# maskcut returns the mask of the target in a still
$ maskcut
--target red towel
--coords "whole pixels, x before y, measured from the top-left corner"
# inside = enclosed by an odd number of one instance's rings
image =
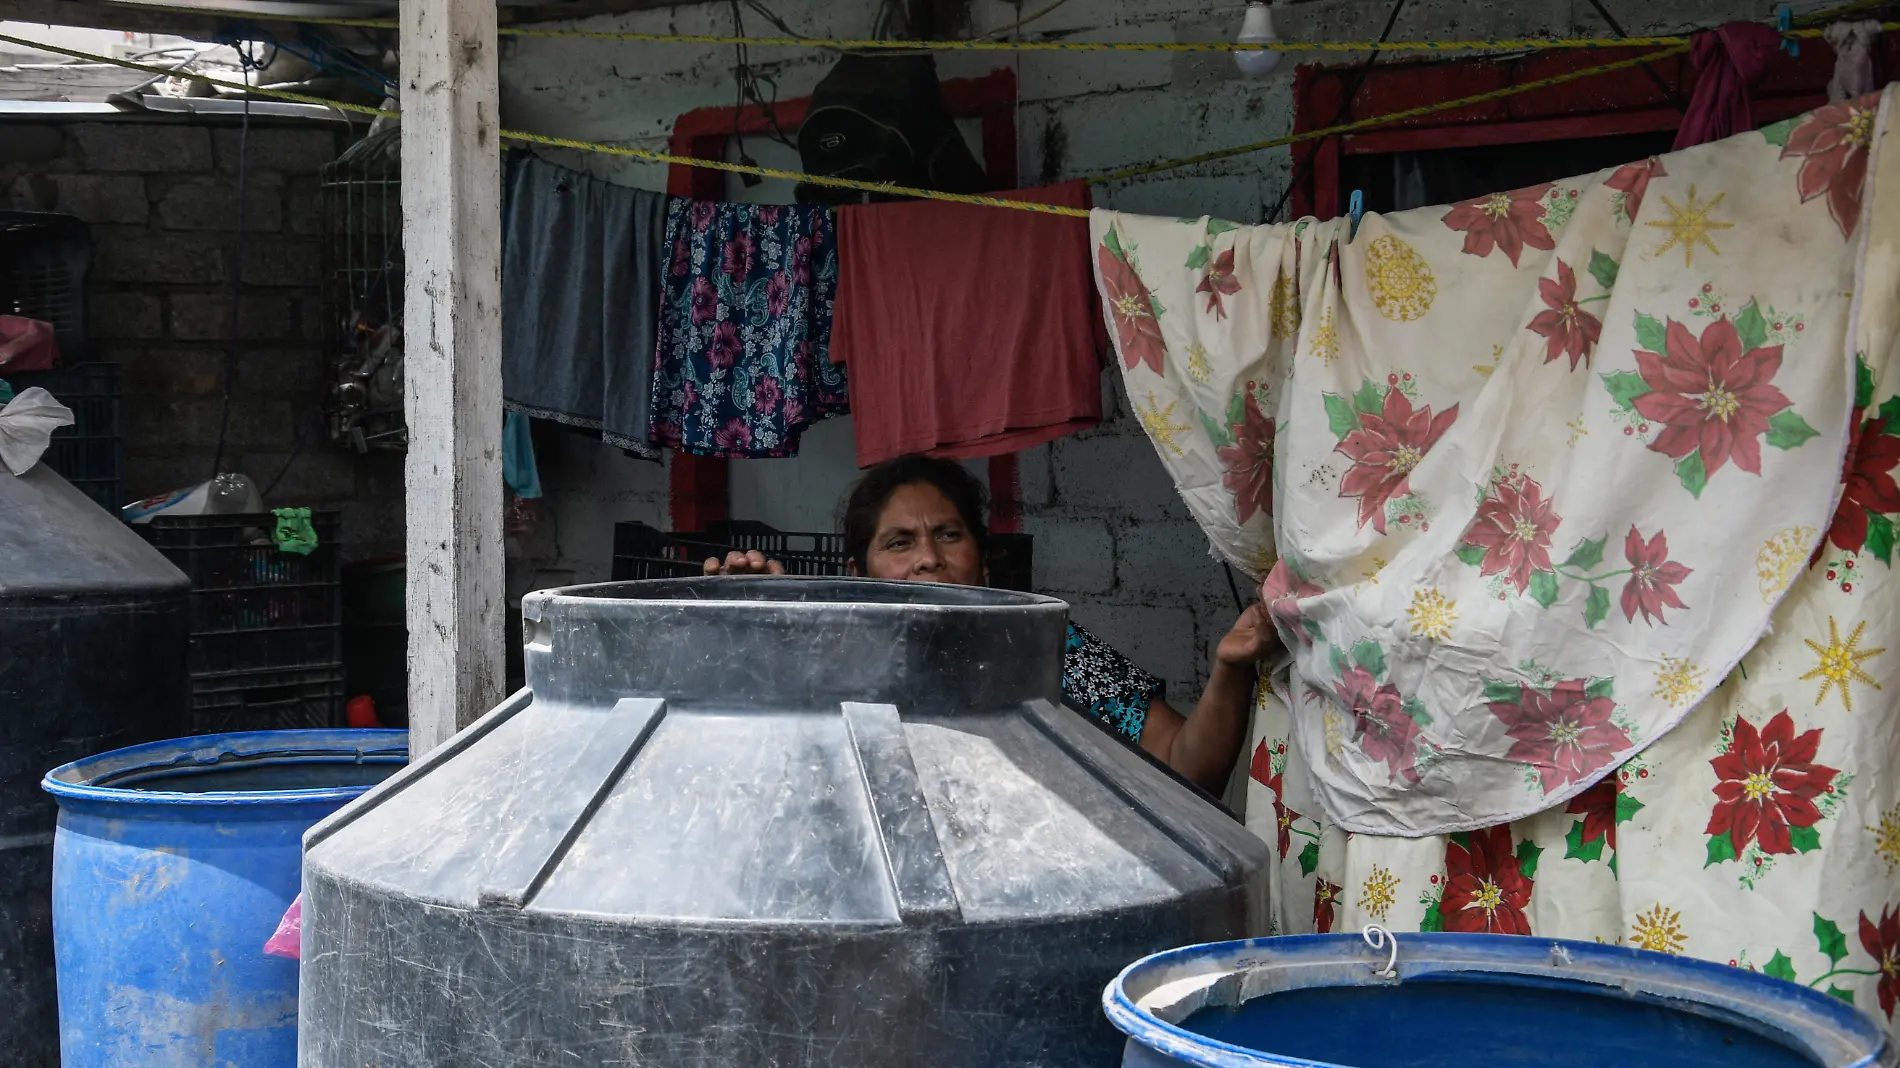
[[[1754,129],[1749,88],[1764,75],[1781,44],[1781,34],[1772,27],[1752,22],[1732,22],[1713,30],[1696,34],[1693,40],[1692,62],[1698,76],[1695,88],[1673,148],[1680,150]]]
[[[840,276],[830,354],[834,362],[847,365],[858,462],[863,467],[915,451],[948,458],[974,458],[1017,452],[1101,421],[1101,360],[1106,334],[1097,308],[1090,261],[1088,219],[932,201],[842,207],[838,225]],[[1084,208],[1089,205],[1087,184],[1075,182],[997,196]]]

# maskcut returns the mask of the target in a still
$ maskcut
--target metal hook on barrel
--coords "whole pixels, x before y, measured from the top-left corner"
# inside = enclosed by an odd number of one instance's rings
[[[1388,953],[1385,969],[1373,973],[1378,977],[1386,979],[1394,979],[1398,977],[1396,966],[1399,949],[1395,935],[1385,928],[1374,924],[1369,924],[1362,929],[1362,938],[1372,950],[1387,949]]]

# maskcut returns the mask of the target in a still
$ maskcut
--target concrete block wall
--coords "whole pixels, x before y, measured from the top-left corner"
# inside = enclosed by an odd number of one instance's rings
[[[1040,587],[1072,601],[1075,617],[1167,681],[1177,706],[1190,707],[1205,679],[1210,651],[1236,615],[1233,594],[1148,442],[1117,394],[1103,426],[1022,455],[1026,528],[1037,535],[1036,579]],[[1007,65],[1018,75],[1018,164],[1025,184],[1043,184],[1285,135],[1293,124],[1292,67],[1309,57],[1287,56],[1277,74],[1257,82],[1240,78],[1226,54],[960,53],[937,57],[943,78],[977,76]],[[730,105],[735,95],[731,48],[507,38],[502,44],[502,119],[509,127],[663,151],[675,116],[693,108]],[[1289,155],[1282,149],[1095,187],[1098,206],[1168,216],[1209,214],[1257,223],[1289,180]],[[562,552],[572,567],[605,573],[603,519],[665,516],[664,481],[659,470],[580,443],[587,477],[558,474],[549,498],[561,518]],[[1029,29],[1085,39],[1165,41],[1230,40],[1240,24],[1242,0],[1069,0]],[[1608,34],[1607,26],[1585,0],[1409,0],[1399,12],[1394,40]],[[1295,40],[1376,40],[1394,0],[1295,0],[1275,12],[1280,36]],[[1766,19],[1774,5],[1744,0],[1684,0],[1672,4],[1604,0],[1628,34],[1676,33],[1733,19]],[[693,3],[564,24],[580,28],[687,34],[732,32],[732,14],[725,3]],[[856,37],[868,33],[880,0],[768,0],[768,6],[802,35]],[[829,54],[754,47],[749,61],[781,99],[806,95],[831,65]],[[551,152],[561,162],[611,180],[652,189],[665,188],[664,168],[611,157]],[[982,35],[1047,5],[1009,0],[971,0],[969,34]],[[1826,9],[1838,0],[1800,0],[1796,15]],[[1324,63],[1363,63],[1363,54],[1327,53]],[[762,20],[748,17],[747,29],[762,33]]]
[[[242,260],[237,259],[239,131],[236,125],[130,118],[92,122],[0,121],[0,204],[18,210],[72,213],[90,223],[94,242],[88,327],[94,359],[120,363],[128,500],[202,481],[210,476],[223,412],[231,272],[241,272],[240,339],[223,468],[247,474],[261,488],[282,476],[266,504],[342,509],[347,557],[401,551],[402,469],[400,455],[357,456],[331,448],[320,423],[326,379],[317,173],[346,143],[337,124],[253,125],[249,131]]]

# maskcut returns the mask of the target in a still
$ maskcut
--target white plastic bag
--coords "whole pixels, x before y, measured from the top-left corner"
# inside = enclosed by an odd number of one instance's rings
[[[35,386],[22,391],[0,409],[0,460],[13,475],[22,475],[35,466],[47,448],[54,429],[74,424],[74,414],[43,388]]]
[[[129,504],[122,509],[122,517],[127,523],[142,524],[159,515],[182,516],[246,514],[261,513],[264,509],[259,495],[248,477],[239,473],[224,473],[209,481]]]

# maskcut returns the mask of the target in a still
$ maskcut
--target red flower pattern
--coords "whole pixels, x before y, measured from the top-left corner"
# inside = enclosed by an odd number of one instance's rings
[[[1217,449],[1217,455],[1224,468],[1223,487],[1234,497],[1237,522],[1245,524],[1257,513],[1272,514],[1272,466],[1275,436],[1275,421],[1262,413],[1250,389],[1244,400],[1242,423],[1235,429],[1234,443]]]
[[[1609,188],[1625,193],[1624,212],[1627,218],[1634,220],[1640,212],[1642,202],[1648,185],[1653,178],[1666,177],[1667,173],[1659,159],[1652,157],[1648,160],[1621,166],[1605,183]]]
[[[1782,363],[1782,346],[1774,345],[1744,351],[1736,328],[1726,316],[1709,324],[1698,340],[1686,326],[1671,319],[1667,325],[1664,356],[1643,350],[1634,351],[1639,373],[1652,392],[1635,397],[1634,406],[1644,418],[1667,425],[1649,448],[1675,460],[1699,450],[1705,473],[1711,477],[1732,459],[1741,470],[1760,475],[1760,437],[1769,430],[1769,418],[1791,406],[1790,399],[1771,383]]]
[[[1537,480],[1526,477],[1497,481],[1481,506],[1464,536],[1463,543],[1486,550],[1479,567],[1481,576],[1503,574],[1507,582],[1521,595],[1528,589],[1532,572],[1554,572],[1549,555],[1552,534],[1562,521],[1554,511],[1554,501],[1546,498]]]
[[[1688,610],[1673,588],[1693,573],[1692,569],[1668,559],[1666,535],[1661,529],[1646,543],[1634,525],[1626,536],[1625,555],[1633,571],[1621,594],[1621,606],[1631,623],[1639,611],[1647,623],[1666,625],[1664,606]]]
[[[1162,372],[1166,348],[1156,316],[1150,291],[1130,264],[1104,244],[1098,250],[1098,267],[1116,328],[1126,367],[1131,369],[1144,362],[1156,375]]]
[[[1207,293],[1207,311],[1214,313],[1217,320],[1225,320],[1226,314],[1223,297],[1239,293],[1241,286],[1235,275],[1235,253],[1233,249],[1229,249],[1213,259],[1205,269],[1201,280],[1196,289],[1196,293]]]
[[[1796,736],[1793,720],[1784,708],[1759,731],[1741,715],[1734,724],[1729,751],[1710,760],[1719,780],[1712,790],[1718,799],[1705,832],[1712,836],[1728,835],[1735,854],[1739,856],[1753,840],[1765,854],[1794,854],[1790,829],[1814,827],[1823,817],[1813,799],[1826,793],[1839,770],[1814,763],[1822,733],[1819,728]]]
[[[1544,222],[1546,207],[1542,200],[1553,184],[1547,183],[1509,192],[1496,193],[1457,204],[1441,220],[1450,228],[1465,233],[1463,249],[1465,253],[1483,257],[1501,249],[1514,267],[1518,265],[1522,250],[1526,247],[1542,250],[1554,250],[1555,241]]]
[[[1619,779],[1613,774],[1572,798],[1565,811],[1583,816],[1582,843],[1587,844],[1602,839],[1612,851],[1616,846],[1616,814]]]
[[[1880,93],[1875,93],[1853,100],[1832,104],[1810,113],[1790,134],[1779,158],[1799,158],[1803,160],[1797,176],[1797,190],[1804,203],[1825,193],[1830,214],[1845,236],[1851,235],[1858,221]]]
[[[1339,495],[1343,498],[1358,498],[1357,524],[1362,529],[1369,521],[1378,533],[1386,533],[1385,504],[1391,499],[1409,493],[1409,475],[1455,421],[1459,410],[1456,404],[1435,415],[1429,406],[1413,407],[1411,400],[1398,388],[1390,388],[1386,393],[1380,414],[1360,413],[1360,425],[1349,433],[1335,448],[1354,462],[1343,477]]]
[[[1320,934],[1331,933],[1336,919],[1336,904],[1342,893],[1341,887],[1322,878],[1316,880],[1314,913],[1315,931]]]
[[[1610,720],[1616,704],[1608,697],[1589,697],[1585,679],[1558,681],[1547,694],[1531,686],[1522,686],[1518,702],[1489,701],[1489,710],[1504,724],[1512,742],[1507,758],[1533,765],[1546,792],[1586,779],[1610,764],[1632,743],[1626,732]]]
[[[1883,416],[1862,421],[1863,410],[1856,409],[1850,424],[1860,427],[1850,446],[1845,466],[1842,495],[1828,534],[1828,541],[1844,551],[1857,552],[1864,548],[1868,535],[1870,514],[1889,514],[1900,512],[1900,488],[1893,475],[1894,466],[1900,465],[1900,439],[1889,432],[1888,422]]]
[[[1288,566],[1283,557],[1274,564],[1262,584],[1261,598],[1267,605],[1270,616],[1285,635],[1295,636],[1304,644],[1311,645],[1311,639],[1304,629],[1304,619],[1298,602],[1299,598],[1316,596],[1324,592],[1323,588],[1298,578]]]
[[[1439,905],[1444,931],[1528,935],[1532,933],[1526,912],[1533,890],[1533,881],[1525,876],[1514,854],[1509,826],[1497,826],[1468,833],[1462,846],[1456,836],[1448,843],[1446,855],[1447,885]]]
[[[1353,718],[1353,740],[1368,758],[1385,763],[1391,773],[1409,782],[1420,781],[1416,763],[1419,734],[1418,724],[1404,711],[1402,694],[1391,684],[1380,685],[1363,667],[1352,665],[1343,672],[1335,690],[1337,699],[1350,710]]]
[[[1556,279],[1543,278],[1539,282],[1540,296],[1548,307],[1533,318],[1528,328],[1547,339],[1547,364],[1562,355],[1569,355],[1571,371],[1575,370],[1580,362],[1588,364],[1591,352],[1601,337],[1602,324],[1600,320],[1582,309],[1576,300],[1577,284],[1575,272],[1559,258]]]
[[[1250,777],[1273,791],[1273,803],[1277,833],[1278,856],[1284,860],[1290,852],[1292,823],[1303,816],[1283,804],[1283,774],[1272,770],[1273,751],[1263,739],[1257,747],[1252,759],[1249,771]]]
[[[1890,906],[1882,909],[1878,924],[1870,920],[1864,910],[1859,915],[1859,936],[1863,947],[1877,964],[1878,973],[1877,994],[1881,1009],[1891,1020],[1900,996],[1900,913]]]

